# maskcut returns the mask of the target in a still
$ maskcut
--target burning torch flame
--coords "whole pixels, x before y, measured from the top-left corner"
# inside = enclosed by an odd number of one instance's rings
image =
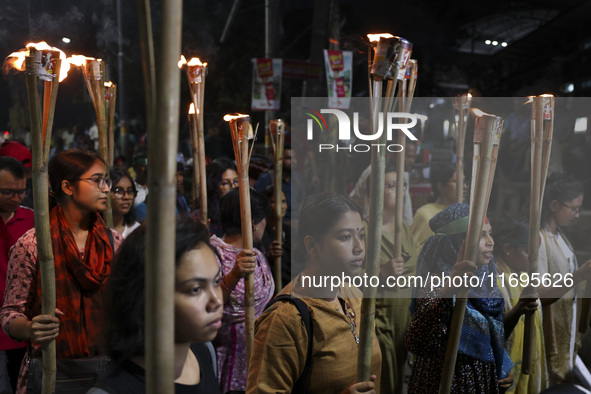
[[[29,48],[34,48],[40,51],[47,50],[56,51],[60,53],[59,58],[62,59],[62,65],[60,71],[59,82],[63,81],[67,76],[70,67],[67,62],[65,53],[58,48],[49,46],[46,42],[42,41],[37,43],[28,43],[25,48],[20,51],[11,53],[6,59],[4,66],[5,71],[11,68],[21,71],[25,71],[25,57],[29,56],[30,52]]]
[[[191,103],[190,106],[188,114],[195,114],[195,107],[193,103]]]
[[[113,86],[113,84],[110,80],[109,82],[105,82],[104,85],[106,88],[109,88]]]
[[[81,55],[73,55],[66,59],[66,62],[75,66],[81,67],[85,65],[87,61],[90,61],[95,60],[94,58]]]
[[[367,34],[367,36],[370,42],[377,42],[381,39],[379,38],[390,38],[394,37],[392,34],[388,33],[378,33],[376,34]]]
[[[525,105],[533,102],[534,97],[550,98],[555,97],[551,94],[541,94],[543,95],[535,96],[528,96],[527,95],[528,99],[524,104]]]
[[[229,122],[230,122],[233,120],[241,118],[248,118],[249,116],[250,115],[241,114],[238,113],[234,114],[228,114],[223,117],[223,120]]]
[[[476,117],[489,116],[496,116],[484,112],[479,109],[475,108],[474,107],[471,111]]]
[[[202,63],[199,58],[191,58],[189,62],[188,63],[186,59],[182,54],[181,57],[178,63],[178,67],[182,69],[184,65],[191,66],[207,66],[207,63]]]

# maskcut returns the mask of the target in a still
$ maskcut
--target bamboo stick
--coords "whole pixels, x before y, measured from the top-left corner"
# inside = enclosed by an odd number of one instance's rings
[[[207,63],[205,63],[202,72],[202,81],[199,85],[199,97],[198,132],[197,136],[198,140],[198,154],[200,177],[202,181],[200,184],[200,199],[202,215],[202,221],[207,227],[208,223],[208,209],[207,192],[206,171],[205,148],[204,136],[205,132],[204,125],[204,100],[205,78],[207,71]]]
[[[281,119],[271,119],[269,126],[269,139],[271,140],[274,154],[274,193],[273,197],[275,205],[275,241],[283,242],[283,233],[282,226],[283,222],[282,213],[282,175],[283,157],[285,130],[285,122]],[[282,288],[282,256],[276,256],[273,260],[274,269],[275,291],[277,294]]]
[[[37,77],[41,59],[41,52],[30,47],[30,55],[26,57],[26,76],[32,139],[32,169],[35,211],[35,226],[42,295],[42,314],[54,316],[56,305],[55,282],[55,273],[49,221],[49,207],[48,194],[49,186],[47,168],[48,156],[44,155],[45,145],[49,145],[49,141],[44,139],[39,110],[39,96],[37,88]],[[47,394],[55,392],[56,362],[56,346],[55,340],[42,347],[43,372],[42,383],[42,393]],[[55,106],[55,100],[50,100],[53,104],[46,107],[48,118],[50,113],[52,119]],[[51,130],[49,119],[46,124],[47,130]],[[56,79],[59,72],[60,63],[58,61]],[[51,134],[46,132],[45,137]],[[54,90],[57,92],[57,85]]]
[[[473,181],[468,228],[466,238],[464,259],[475,262],[483,224],[486,213],[492,181],[491,173],[494,173],[494,166],[496,162],[496,153],[495,146],[499,145],[503,121],[499,116],[484,114],[476,119],[474,138],[474,154]],[[458,289],[458,291],[449,330],[449,335],[439,389],[441,394],[449,394],[451,389],[463,323],[464,316],[467,303],[468,288]]]
[[[543,167],[543,103],[542,97],[533,97],[532,114],[531,141],[531,175],[530,198],[529,234],[528,249],[528,271],[530,275],[538,270],[538,263],[540,220],[542,196],[541,194],[543,181],[542,175],[545,171]],[[529,312],[525,314],[524,333],[524,337],[522,359],[522,373],[529,375],[531,367],[533,346],[534,330],[534,312]]]
[[[108,125],[107,129],[108,141],[108,157],[109,159],[108,164],[110,168],[114,165],[115,145],[114,134],[115,124],[114,120],[116,107],[117,85],[110,83],[110,85],[105,84],[105,97],[108,103],[107,102]]]
[[[197,209],[197,201],[199,200],[200,182],[201,184],[199,168],[197,126],[197,118],[194,105],[195,104],[191,103],[188,116],[189,123],[190,127],[190,131],[191,153],[193,161],[193,171],[192,178],[193,182],[192,189],[192,201],[193,209]],[[204,218],[207,220],[207,217]]]
[[[454,98],[454,108],[458,113],[458,123],[456,123],[457,128],[456,151],[456,202],[460,203],[464,202],[464,161],[465,141],[467,121],[468,119],[472,96],[468,92],[468,94]],[[454,112],[454,119],[455,117],[455,110]]]
[[[250,204],[250,187],[248,174],[251,149],[249,151],[249,140],[254,139],[256,135],[253,135],[249,116],[237,114],[235,115],[225,115],[224,120],[229,121],[231,132],[239,179],[239,185],[241,216],[242,234],[244,249],[253,250],[252,220]],[[245,292],[244,299],[246,338],[246,360],[250,360],[254,339],[254,323],[255,319],[254,300],[254,278],[253,274],[249,274],[244,277]]]
[[[371,71],[373,78],[373,94],[370,98],[370,104],[372,128],[375,135],[381,128],[381,134],[377,141],[378,145],[387,143],[387,134],[384,130],[385,118],[393,106],[396,83],[399,78],[400,69],[406,69],[406,61],[400,62],[406,55],[410,56],[410,49],[413,45],[399,37],[380,37],[375,53]],[[382,233],[383,204],[385,175],[385,151],[372,147],[372,170],[370,176],[370,219],[368,227],[368,233],[366,271],[367,275],[377,275],[379,271],[379,261]],[[375,311],[377,288],[370,286],[364,289],[361,313],[359,350],[358,355],[357,381],[368,381],[370,377],[375,319]],[[383,110],[379,112],[381,106],[383,81],[387,79],[387,90]],[[380,119],[382,124],[379,128]]]
[[[142,64],[146,109],[146,115],[147,135],[151,135],[156,125],[157,102],[156,85],[156,64],[154,50],[154,42],[152,28],[151,10],[150,5],[150,0],[136,0],[136,6],[138,13],[138,26],[140,37],[140,46],[142,58]]]
[[[174,251],[175,237],[176,155],[178,147],[179,106],[180,96],[180,81],[177,64],[181,49],[182,0],[170,0],[162,3],[162,15],[158,75],[158,86],[146,86],[156,97],[158,105],[154,108],[157,122],[152,134],[149,134],[148,151],[148,175],[150,198],[148,206],[146,250],[146,301],[145,322],[146,386],[148,394],[174,393],[174,318],[175,260]]]

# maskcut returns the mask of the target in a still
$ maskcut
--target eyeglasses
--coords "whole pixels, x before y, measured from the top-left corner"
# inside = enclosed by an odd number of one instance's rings
[[[572,213],[575,214],[579,214],[581,209],[581,207],[572,207],[560,201],[558,201],[559,203],[565,207],[569,208]]]
[[[16,190],[14,189],[0,189],[0,193],[4,198],[8,199],[13,198],[16,194],[21,199],[22,199],[26,198],[29,194],[29,190],[25,189]]]
[[[104,177],[102,176],[93,176],[95,177],[73,179],[72,181],[77,181],[81,180],[90,181],[96,184],[96,185],[100,190],[104,189],[107,185],[110,189],[112,185],[112,180]]]
[[[220,183],[220,187],[225,188],[234,188],[239,186],[239,181],[240,180],[236,179],[232,181],[228,180],[225,180]]]
[[[386,189],[391,190],[389,191],[393,191],[396,189],[397,185],[397,183],[395,182],[390,182],[385,185]],[[403,190],[406,191],[408,186],[407,183],[404,183]]]
[[[133,199],[137,195],[137,191],[133,188],[124,189],[123,187],[116,187],[111,190],[111,191],[117,199],[122,199],[127,195],[131,196]]]

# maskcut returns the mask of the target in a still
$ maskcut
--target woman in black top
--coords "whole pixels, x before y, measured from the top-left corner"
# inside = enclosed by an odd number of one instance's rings
[[[221,323],[223,309],[221,283],[222,275],[215,257],[215,250],[209,243],[209,231],[203,224],[191,221],[177,223],[175,247],[175,345],[175,393],[220,393],[214,366],[215,362],[213,349],[209,343],[216,335]],[[146,361],[144,354],[144,295],[146,226],[141,226],[126,239],[120,249],[109,280],[105,310],[110,314],[104,318],[107,323],[105,339],[108,353],[113,361],[109,373],[88,393],[144,393],[146,384],[144,366]]]

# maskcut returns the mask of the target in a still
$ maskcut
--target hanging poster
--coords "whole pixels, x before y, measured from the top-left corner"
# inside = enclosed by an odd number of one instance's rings
[[[328,104],[330,108],[343,109],[349,109],[352,87],[352,51],[324,50],[325,64],[326,68],[328,92]]]
[[[252,110],[269,110],[276,111],[280,110],[281,88],[282,64],[282,59],[257,58],[253,60],[253,78],[252,101]]]

